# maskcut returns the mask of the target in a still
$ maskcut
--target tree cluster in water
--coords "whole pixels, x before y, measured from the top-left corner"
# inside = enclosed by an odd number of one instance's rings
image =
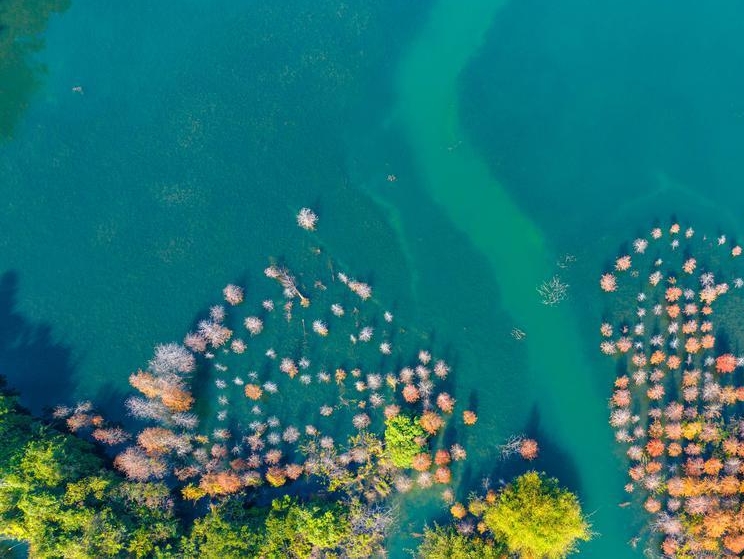
[[[744,284],[737,272],[742,249],[723,235],[711,239],[675,223],[667,231],[655,227],[648,237],[637,238],[600,279],[600,288],[614,298],[600,329],[600,351],[621,361],[611,401],[610,424],[630,463],[626,491],[635,496],[651,516],[649,526],[658,536],[661,552],[667,557],[738,557],[744,550],[744,461],[744,421],[740,415],[744,394],[741,367],[744,361],[738,354],[736,313],[742,300],[739,290]]]
[[[383,555],[382,539],[395,520],[390,508],[342,496],[304,501],[284,495],[273,499],[268,506],[258,506],[243,495],[233,495],[218,499],[192,521],[188,520],[193,514],[163,481],[129,481],[109,468],[91,444],[32,418],[0,387],[0,556],[23,540],[28,546],[30,559],[91,559],[116,558],[201,559],[260,558],[264,559],[359,558]],[[474,497],[469,506],[473,515],[479,515],[487,527],[482,538],[448,527],[427,528],[415,556],[423,559],[458,558],[467,559],[504,557],[507,551],[531,552],[534,557],[563,557],[586,528],[574,495],[556,487],[553,481],[529,472],[498,493],[491,491],[483,498]],[[6,546],[7,539],[17,541]]]
[[[408,338],[425,339],[396,326],[392,312],[382,311],[372,297],[372,286],[334,270],[331,260],[315,277],[297,276],[286,266],[273,263],[263,270],[265,287],[277,295],[250,301],[247,288],[229,283],[222,292],[224,303],[215,305],[180,342],[157,345],[147,366],[131,374],[128,382],[139,393],[126,399],[127,413],[144,425],[132,433],[105,420],[89,402],[55,408],[54,418],[65,421],[71,431],[117,449],[114,465],[133,482],[175,481],[183,499],[197,501],[206,497],[228,501],[231,496],[264,485],[277,488],[300,478],[320,480],[325,488],[343,499],[355,537],[364,534],[368,543],[359,550],[363,557],[379,546],[392,519],[389,506],[376,506],[393,492],[440,485],[447,500],[453,500],[451,463],[465,460],[467,452],[459,442],[444,446],[444,428],[449,424],[474,425],[478,420],[474,410],[457,411],[454,397],[436,387],[448,378],[451,366],[421,347],[407,355],[396,346]],[[301,228],[313,231],[318,218],[310,209],[302,209],[296,219]],[[325,256],[315,250],[316,260]]]
[[[203,559],[345,557],[356,558],[369,557],[379,549],[382,535],[393,520],[389,510],[354,501],[313,500],[303,501],[285,496],[274,499],[269,506],[256,506],[236,497],[222,499],[192,523],[185,522],[190,515],[163,481],[128,481],[109,468],[90,444],[76,437],[64,434],[34,419],[18,406],[14,397],[0,389],[0,555],[21,541],[27,543],[30,559],[91,559],[114,558]],[[11,546],[2,545],[6,539],[17,541]]]
[[[449,364],[422,346],[426,336],[397,326],[393,313],[381,309],[373,298],[371,286],[335,270],[330,259],[320,273],[295,275],[288,267],[273,263],[264,270],[266,286],[253,289],[276,295],[248,301],[249,289],[230,283],[222,292],[224,303],[213,306],[180,343],[159,344],[147,366],[131,374],[128,382],[137,392],[126,399],[125,408],[140,427],[130,431],[105,419],[89,401],[55,408],[53,418],[78,436],[62,434],[25,414],[12,398],[0,390],[0,537],[27,542],[33,558],[157,557],[260,558],[368,557],[385,553],[383,542],[396,521],[389,495],[438,485],[455,523],[426,529],[415,556],[428,559],[444,557],[502,557],[507,553],[559,559],[574,550],[576,542],[590,538],[577,498],[547,477],[532,471],[483,496],[471,495],[466,504],[456,501],[451,466],[467,458],[466,449],[452,437],[478,420],[474,410],[461,409],[443,386],[451,381]],[[500,448],[502,459],[518,454],[527,461],[538,457],[537,441],[516,435]],[[292,498],[274,489],[300,479],[312,481],[309,499]],[[319,218],[310,209],[303,209],[296,218],[300,228],[314,231]],[[114,449],[114,471],[83,437]],[[256,500],[268,497],[267,506],[256,506]],[[209,509],[197,505],[209,499]]]
[[[188,499],[231,494],[267,483],[275,488],[306,475],[323,478],[332,490],[352,491],[371,502],[392,492],[451,483],[450,463],[466,459],[466,449],[458,442],[443,448],[443,431],[452,418],[461,425],[474,425],[478,416],[470,409],[457,414],[455,398],[436,386],[447,378],[451,367],[422,348],[409,360],[396,348],[395,337],[402,337],[391,312],[377,312],[370,285],[333,271],[301,283],[287,267],[273,264],[264,269],[265,281],[277,284],[277,297],[248,302],[245,288],[230,283],[223,290],[225,304],[213,306],[181,343],[158,345],[147,367],[130,375],[129,384],[141,394],[125,401],[129,414],[150,424],[134,435],[108,424],[85,404],[55,410],[74,433],[90,427],[94,440],[115,446],[134,441],[117,455],[114,464],[131,480],[161,479],[171,474],[184,483],[183,494]],[[192,378],[199,369],[212,381],[218,396],[213,418],[192,412],[195,406]],[[313,229],[317,218],[303,210],[297,218],[302,228]],[[293,395],[307,405],[293,406],[279,396],[294,389]],[[348,425],[348,431],[339,428],[340,422]]]

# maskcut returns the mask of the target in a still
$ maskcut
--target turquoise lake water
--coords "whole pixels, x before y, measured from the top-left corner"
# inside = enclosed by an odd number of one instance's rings
[[[164,1],[109,4],[76,0],[25,7],[21,1],[0,4],[0,61],[0,259],[4,274],[0,280],[0,366],[33,409],[89,397],[115,415],[127,390],[127,374],[146,364],[155,343],[179,340],[231,280],[245,283],[250,294],[270,256],[302,262],[316,245],[375,287],[375,298],[453,359],[458,399],[473,403],[481,419],[467,441],[470,458],[459,480],[464,493],[485,475],[507,478],[528,466],[496,463],[496,446],[514,432],[537,437],[544,451],[534,466],[554,475],[580,495],[599,536],[580,547],[580,558],[639,557],[627,544],[644,520],[633,507],[623,508],[624,464],[614,449],[606,404],[615,370],[599,354],[597,329],[603,310],[596,279],[624,242],[673,217],[706,231],[741,238],[744,203],[744,6],[732,0],[713,4],[523,0],[427,0],[415,3],[317,0],[290,3]],[[401,557],[425,521],[447,519],[438,499],[417,493],[399,503],[403,531],[392,540],[392,557]],[[553,308],[542,306],[534,287],[557,273],[570,284],[570,299]],[[322,218],[318,232],[308,237],[294,226],[294,215],[299,207],[312,206]],[[528,333],[522,342],[509,336],[513,326]],[[564,269],[557,266],[568,254],[576,260]]]

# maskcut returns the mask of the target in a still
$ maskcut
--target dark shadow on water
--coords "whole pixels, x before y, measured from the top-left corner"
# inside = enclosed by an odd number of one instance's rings
[[[540,425],[540,414],[537,406],[533,406],[529,419],[524,432],[527,437],[535,439],[540,447],[539,457],[533,462],[521,462],[528,467],[523,470],[532,470],[543,471],[552,477],[558,478],[562,486],[566,486],[573,491],[580,494],[582,489],[577,467],[572,457],[563,451],[559,446],[552,442]]]
[[[71,348],[55,340],[51,326],[45,323],[33,323],[17,310],[19,277],[17,272],[9,271],[0,276],[0,366],[8,381],[9,388],[18,391],[21,403],[37,416],[46,408],[62,403],[69,402],[74,386],[72,381],[76,366],[73,361]]]
[[[461,486],[461,493],[465,495],[472,491],[483,492],[483,479],[489,478],[491,488],[498,489],[502,482],[508,483],[518,476],[532,470],[543,472],[549,476],[558,479],[560,485],[580,495],[582,491],[581,481],[576,463],[570,455],[565,452],[548,437],[540,424],[540,414],[537,406],[533,406],[527,423],[522,434],[537,441],[539,445],[539,457],[533,461],[525,461],[518,454],[502,460],[496,450],[491,463],[481,470],[475,470],[469,464],[464,467]]]
[[[104,416],[107,421],[118,424],[122,424],[125,428],[131,424],[133,419],[127,415],[127,411],[124,402],[130,396],[138,393],[133,389],[130,391],[124,392],[116,388],[111,384],[107,384],[100,388],[92,399],[92,401],[97,412]]]
[[[716,332],[716,350],[718,354],[722,354],[731,353],[734,344],[730,336],[727,332],[722,329],[718,329]]]
[[[479,397],[477,391],[473,390],[470,394],[468,400],[468,405],[467,409],[473,411],[478,412],[479,406]]]

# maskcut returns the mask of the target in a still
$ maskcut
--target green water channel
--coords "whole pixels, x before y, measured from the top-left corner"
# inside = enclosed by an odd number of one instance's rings
[[[399,99],[395,114],[404,126],[420,173],[428,191],[473,244],[485,254],[491,264],[502,296],[503,304],[517,326],[527,333],[528,368],[522,373],[528,377],[531,393],[536,395],[547,436],[568,453],[576,466],[582,499],[592,516],[595,529],[599,534],[595,541],[582,547],[582,557],[623,557],[632,555],[625,543],[630,536],[622,528],[629,515],[618,508],[620,476],[611,452],[611,433],[605,426],[607,412],[605,395],[595,390],[595,372],[583,356],[579,330],[569,302],[553,307],[542,306],[535,287],[556,272],[555,263],[559,256],[540,230],[514,203],[507,192],[493,177],[486,164],[474,150],[459,123],[459,80],[461,73],[481,45],[494,17],[506,3],[492,0],[469,3],[467,10],[455,0],[442,0],[434,8],[426,25],[403,58],[398,73]],[[481,381],[488,384],[490,367],[484,362]]]

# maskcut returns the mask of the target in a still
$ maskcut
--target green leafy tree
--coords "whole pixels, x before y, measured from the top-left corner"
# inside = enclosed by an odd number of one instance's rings
[[[26,543],[32,559],[174,558],[225,559],[251,557],[266,559],[307,559],[314,557],[359,559],[372,556],[380,550],[390,515],[382,508],[371,509],[352,498],[342,504],[337,498],[304,503],[286,496],[273,502],[271,507],[247,507],[237,496],[212,506],[207,514],[195,521],[187,536],[180,537],[180,524],[174,514],[171,492],[163,483],[128,482],[108,468],[93,446],[76,437],[62,433],[33,418],[18,406],[15,398],[4,393],[0,384],[0,539]],[[382,442],[373,438],[356,441],[378,455],[383,453]]]
[[[261,554],[268,559],[282,559],[287,556],[299,559],[304,559],[316,556],[322,552],[335,552],[353,536],[348,518],[348,512],[336,503],[311,503],[304,505],[285,495],[282,499],[274,500],[265,524],[266,541]]]
[[[495,503],[487,508],[483,518],[486,525],[498,540],[503,541],[509,551],[527,559],[560,559],[574,551],[579,540],[588,541],[591,537],[590,526],[583,515],[579,501],[573,493],[559,487],[556,480],[534,472],[528,472],[515,480],[502,491]]]
[[[231,499],[212,506],[206,516],[196,520],[190,534],[183,538],[181,546],[182,556],[187,559],[222,559],[252,557],[259,557],[263,559],[308,559],[312,557],[352,557],[357,549],[365,548],[368,542],[362,537],[359,541],[352,530],[348,509],[335,502],[318,502],[302,503],[288,496],[273,501],[271,507],[245,509],[239,499]]]
[[[424,533],[423,541],[416,552],[416,557],[421,559],[502,559],[505,555],[503,547],[491,541],[475,536],[464,535],[459,533],[451,527],[443,528],[439,526],[433,529],[427,528]]]
[[[391,461],[396,467],[403,468],[407,468],[411,467],[412,460],[415,455],[421,451],[421,445],[416,441],[426,436],[426,434],[421,426],[412,418],[403,414],[401,414],[386,420],[384,438],[387,454]]]
[[[128,557],[162,557],[168,552],[169,542],[176,536],[178,525],[171,509],[169,490],[160,484],[132,484],[107,469],[91,445],[75,437],[61,433],[34,419],[19,407],[14,397],[0,392],[0,538],[28,542],[30,557],[37,559],[89,559]]]
[[[235,557],[256,557],[266,540],[263,528],[266,514],[265,510],[257,509],[245,510],[237,500],[229,499],[218,505],[212,505],[209,511],[204,517],[197,519],[188,535],[182,538],[181,545],[182,556],[186,559],[229,559]]]

